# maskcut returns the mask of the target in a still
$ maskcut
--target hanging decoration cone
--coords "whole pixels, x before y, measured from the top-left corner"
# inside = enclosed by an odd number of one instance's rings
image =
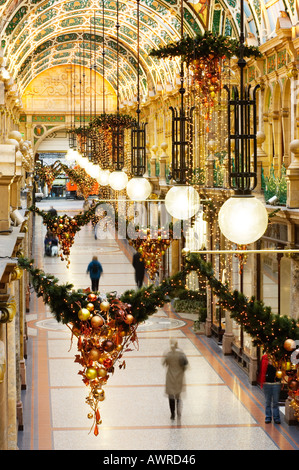
[[[145,268],[149,275],[150,279],[154,279],[155,276],[158,271],[162,261],[163,256],[170,245],[172,237],[172,233],[170,230],[168,236],[166,231],[160,229],[155,233],[151,234],[151,230],[149,228],[144,230],[140,230],[136,233],[140,233],[139,234],[136,239],[129,240],[129,244],[135,248],[139,253],[144,262]]]
[[[79,373],[82,377],[83,383],[90,388],[89,394],[86,398],[86,403],[90,406],[91,410],[88,414],[88,418],[93,420],[93,427],[95,436],[99,433],[98,427],[102,422],[99,407],[100,403],[105,399],[105,393],[103,387],[107,382],[110,375],[114,373],[115,365],[122,357],[125,352],[130,351],[132,345],[137,343],[137,339],[136,330],[138,325],[131,313],[131,306],[115,298],[110,301],[104,301],[95,294],[92,293],[87,296],[87,302],[85,306],[80,308],[78,315],[79,322],[75,322],[68,325],[74,335],[78,338],[77,347],[80,354],[76,355],[75,362],[79,363],[82,367]],[[125,361],[121,361],[119,368],[125,368]]]
[[[68,166],[63,166],[65,172],[73,183],[77,184],[77,194],[82,197],[86,200],[89,195],[96,194],[98,193],[99,184],[97,183],[96,179],[87,174],[86,170],[77,165],[73,169],[66,167]]]
[[[57,161],[52,164],[53,165],[45,166],[37,165],[36,170],[35,170],[37,175],[47,184],[48,190],[50,193],[52,188],[53,183],[57,176],[61,173],[61,168],[60,163],[61,162]]]
[[[222,62],[222,58],[216,57],[212,54],[207,57],[203,57],[193,60],[190,64],[190,70],[192,73],[193,81],[200,103],[203,107],[203,113],[206,121],[210,121],[212,118],[212,114],[216,101],[218,92],[221,90],[222,86],[221,76]]]
[[[80,228],[91,221],[93,224],[98,223],[100,217],[95,215],[95,210],[98,204],[95,203],[90,209],[83,214],[81,213],[73,217],[66,215],[68,214],[60,215],[52,215],[51,213],[43,211],[34,206],[33,206],[28,209],[43,217],[43,223],[47,226],[47,230],[57,237],[59,244],[59,255],[62,261],[66,260],[68,268],[70,263],[69,257],[72,245],[73,245],[76,233],[82,229]]]

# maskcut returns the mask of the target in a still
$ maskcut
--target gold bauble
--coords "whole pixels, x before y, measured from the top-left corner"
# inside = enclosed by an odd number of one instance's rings
[[[91,324],[93,328],[98,328],[102,327],[102,326],[104,323],[104,319],[99,315],[94,315],[91,319]]]
[[[287,351],[291,351],[295,349],[296,348],[296,344],[294,340],[292,339],[287,339],[284,343],[284,347]]]
[[[99,360],[100,354],[99,350],[95,348],[94,348],[90,350],[89,355],[89,359],[92,361],[97,361]]]
[[[106,377],[107,373],[107,370],[104,368],[99,368],[97,371],[98,378],[99,377],[103,378]]]
[[[95,302],[97,298],[96,294],[92,293],[90,293],[87,298],[88,301],[91,302]]]
[[[94,304],[90,302],[86,305],[86,309],[90,311],[91,313],[94,309]]]
[[[93,419],[93,413],[89,412],[91,413],[87,413],[89,414],[87,415],[88,419]]]
[[[279,379],[281,379],[283,374],[282,375],[282,371],[281,370],[277,370],[279,371],[276,371],[276,377]]]
[[[78,313],[78,317],[81,321],[85,321],[89,319],[90,315],[90,311],[88,309],[84,308],[83,308],[81,309],[80,309]]]
[[[124,322],[129,325],[133,323],[134,321],[134,316],[131,314],[127,314],[124,319]]]
[[[102,303],[101,301],[100,308],[101,310],[107,312],[109,310],[110,306],[109,302],[107,301],[103,301]]]
[[[90,367],[86,369],[85,376],[90,380],[94,380],[97,376],[97,371],[94,367]]]

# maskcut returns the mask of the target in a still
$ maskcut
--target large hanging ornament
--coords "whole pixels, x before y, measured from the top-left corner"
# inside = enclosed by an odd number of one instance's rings
[[[98,426],[102,423],[100,411],[100,404],[105,398],[104,386],[107,382],[110,376],[114,371],[116,363],[122,359],[124,352],[129,351],[132,346],[137,344],[137,339],[136,330],[138,326],[131,312],[131,306],[115,298],[108,302],[92,293],[87,296],[78,313],[78,320],[73,322],[68,325],[72,332],[77,338],[77,346],[79,353],[75,358],[75,362],[79,363],[83,367],[79,373],[82,377],[83,382],[91,390],[86,398],[86,402],[89,406],[91,410],[88,414],[88,418],[93,420],[93,432],[97,436],[99,432]],[[119,368],[125,368],[125,362],[124,360],[119,364]]]
[[[62,261],[66,260],[68,268],[70,264],[69,256],[71,248],[74,243],[76,233],[82,229],[80,228],[91,221],[94,224],[99,222],[100,216],[95,215],[96,206],[100,203],[94,203],[90,209],[84,213],[80,213],[73,217],[66,214],[62,215],[52,215],[51,213],[43,211],[33,206],[28,209],[33,211],[39,215],[42,216],[44,225],[46,225],[47,229],[54,237],[58,239],[58,243],[59,255]]]
[[[210,120],[212,111],[217,98],[217,94],[220,90],[222,86],[221,79],[222,58],[216,57],[211,53],[209,56],[196,59],[190,63],[190,69],[192,73],[194,85],[204,110],[204,117],[206,120]]]
[[[171,230],[169,230],[169,233],[162,229],[155,231],[151,231],[150,229],[138,230],[136,239],[130,239],[129,244],[135,248],[139,252],[140,256],[144,263],[145,268],[148,273],[151,280],[153,280],[158,271],[162,261],[163,256],[170,245],[173,236]]]
[[[36,166],[35,172],[39,177],[42,180],[46,183],[49,192],[51,192],[52,187],[53,183],[56,178],[61,172],[61,166],[59,161],[55,161],[52,165],[48,165],[43,166],[39,165]]]

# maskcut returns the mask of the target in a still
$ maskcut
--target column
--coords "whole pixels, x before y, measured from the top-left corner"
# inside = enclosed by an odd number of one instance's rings
[[[290,144],[290,150],[292,153],[292,159],[291,163],[288,168],[286,173],[287,181],[287,207],[291,209],[299,208],[299,139],[294,139]]]
[[[11,190],[10,199],[12,210],[19,209],[21,208],[21,204],[20,197],[21,192],[22,170],[22,162],[23,156],[21,152],[17,150],[16,154],[16,158],[15,175],[13,179],[13,181],[11,185]]]
[[[10,196],[11,184],[14,178],[15,172],[15,146],[11,145],[0,145],[0,198],[1,202],[0,209],[0,231],[2,234],[11,232],[10,211]]]

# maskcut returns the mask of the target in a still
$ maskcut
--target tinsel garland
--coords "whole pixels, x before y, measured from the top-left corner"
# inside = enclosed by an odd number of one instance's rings
[[[192,61],[203,58],[229,58],[239,55],[240,47],[240,43],[238,39],[231,38],[227,36],[219,35],[210,31],[205,31],[204,34],[199,33],[195,38],[187,36],[174,43],[171,43],[150,51],[149,55],[155,57],[162,59],[176,57],[181,57],[188,67]],[[248,46],[244,45],[244,57],[253,57],[257,58],[263,56],[256,46]]]

